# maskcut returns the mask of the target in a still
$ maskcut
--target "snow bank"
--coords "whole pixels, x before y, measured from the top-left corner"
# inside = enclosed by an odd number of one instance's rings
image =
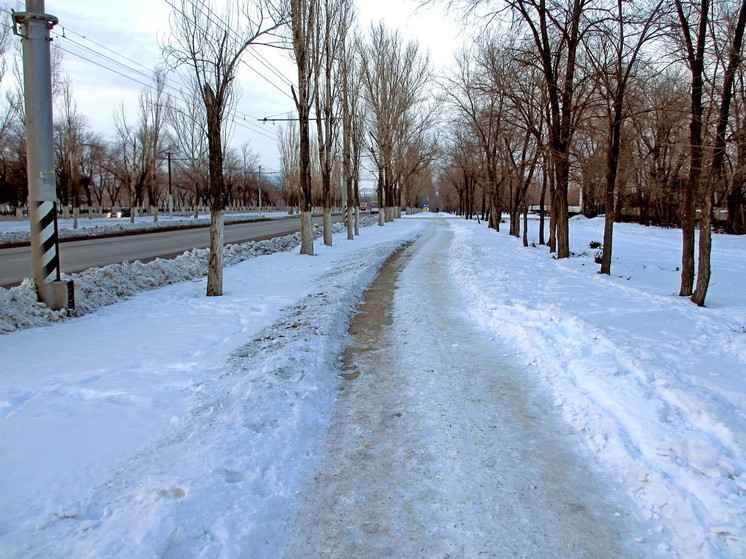
[[[33,280],[25,279],[21,285],[8,289],[0,288],[0,334],[31,327],[37,327],[72,316],[81,316],[99,308],[116,302],[135,293],[205,276],[207,272],[207,261],[209,249],[194,249],[172,259],[159,259],[146,263],[140,261],[128,262],[90,269],[79,273],[62,276],[74,280],[76,309],[55,311],[39,302]],[[229,266],[257,256],[291,250],[300,244],[300,232],[290,235],[262,241],[226,245],[224,253],[224,265]],[[332,226],[333,232],[338,233],[345,230],[344,224],[337,223]],[[360,225],[367,226],[375,222],[374,218],[363,218]],[[313,237],[318,238],[322,233],[322,228],[316,225]]]
[[[744,412],[746,401],[746,341],[745,238],[719,235],[714,236],[713,277],[707,308],[699,308],[678,296],[680,231],[616,224],[612,277],[597,275],[590,242],[603,239],[603,219],[572,221],[571,240],[576,257],[559,261],[552,259],[544,248],[524,248],[519,240],[468,222],[454,222],[457,236],[451,263],[454,275],[473,300],[474,318],[514,347],[554,391],[556,403],[568,421],[582,434],[587,445],[627,488],[647,516],[663,531],[670,532],[671,553],[686,557],[746,557],[746,418]]]

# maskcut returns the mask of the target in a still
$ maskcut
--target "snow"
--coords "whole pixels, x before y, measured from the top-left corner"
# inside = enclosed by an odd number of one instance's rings
[[[402,252],[383,271],[370,288],[349,331],[354,335],[343,357],[343,367],[350,372],[340,394],[324,449],[318,452],[318,466],[308,472],[298,511],[291,520],[285,557],[606,557],[657,558],[657,536],[613,480],[597,471],[593,457],[582,451],[578,434],[563,423],[547,392],[518,361],[506,355],[509,349],[478,328],[463,311],[471,306],[446,265],[454,232],[444,220],[436,220],[427,236]]]
[[[746,555],[745,438],[746,308],[746,238],[714,235],[713,274],[707,308],[699,308],[678,296],[680,231],[616,224],[612,277],[596,274],[589,243],[602,240],[603,220],[574,220],[571,228],[573,248],[581,256],[556,262],[541,248],[516,248],[517,240],[464,222],[458,227],[452,262],[453,272],[474,301],[475,319],[512,347],[552,389],[564,417],[584,438],[587,445],[627,488],[648,518],[671,531],[671,548],[688,557],[733,557]]]
[[[28,320],[29,286],[0,291],[1,317],[25,315],[0,341],[0,556],[51,557],[89,556],[232,557],[278,557],[307,474],[316,468],[340,398],[340,357],[348,340],[347,327],[361,295],[385,260],[406,242],[431,236],[435,224],[447,226],[453,237],[442,263],[458,287],[461,304],[452,310],[483,334],[485,347],[498,342],[529,382],[550,393],[555,410],[586,448],[589,457],[623,488],[661,551],[672,557],[746,557],[745,403],[746,343],[746,237],[714,236],[713,280],[705,309],[678,297],[680,231],[617,224],[612,277],[597,275],[589,242],[602,240],[603,220],[572,220],[572,259],[554,260],[543,247],[524,248],[518,240],[474,222],[431,215],[403,219],[383,227],[366,227],[354,242],[337,233],[333,248],[316,243],[317,257],[307,257],[288,247],[232,248],[239,255],[225,271],[225,296],[206,299],[198,263],[205,255],[186,253],[181,262],[120,265],[78,275],[76,283],[91,282],[87,315],[61,320],[38,307]],[[422,322],[417,336],[437,337],[440,332]],[[172,273],[192,279],[157,288]],[[430,390],[452,390],[446,374]],[[393,486],[408,478],[392,471]],[[122,285],[119,295],[105,294],[115,285]],[[442,426],[427,424],[434,438]]]

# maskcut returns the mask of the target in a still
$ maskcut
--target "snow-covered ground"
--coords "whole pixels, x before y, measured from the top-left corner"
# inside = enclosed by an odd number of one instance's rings
[[[337,234],[334,248],[317,244],[317,257],[303,257],[296,250],[251,258],[226,269],[225,297],[204,298],[204,278],[143,292],[80,317],[0,336],[0,556],[59,557],[83,556],[238,557],[277,557],[304,473],[311,468],[333,415],[339,388],[339,357],[347,341],[346,327],[360,296],[386,258],[404,243],[428,232],[429,216],[415,216],[385,226],[365,228],[354,243]],[[469,303],[458,311],[491,338],[513,349],[512,361],[524,364],[529,376],[552,393],[556,408],[600,463],[626,490],[671,557],[746,557],[746,397],[746,238],[714,236],[713,279],[706,309],[677,297],[680,231],[617,224],[613,277],[598,276],[589,242],[602,240],[602,219],[572,221],[571,238],[576,257],[557,262],[541,247],[522,248],[520,241],[472,222],[448,218],[454,238],[444,262]],[[132,276],[148,274],[146,268],[131,267]]]
[[[615,225],[615,254],[611,277],[597,275],[590,242],[603,240],[603,219],[574,218],[571,229],[572,249],[580,256],[559,261],[550,259],[543,248],[519,248],[517,241],[466,222],[458,226],[451,267],[474,302],[474,318],[513,347],[552,389],[565,419],[583,434],[586,443],[627,488],[647,516],[671,533],[671,549],[686,557],[746,557],[746,237],[715,235],[713,241],[712,280],[706,308],[698,308],[687,299],[678,297],[681,231],[624,224]]]

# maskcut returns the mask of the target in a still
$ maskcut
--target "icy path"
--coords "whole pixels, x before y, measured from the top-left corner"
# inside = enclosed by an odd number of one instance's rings
[[[377,557],[654,557],[648,527],[638,522],[623,492],[591,466],[593,459],[580,453],[578,439],[552,408],[551,401],[526,373],[514,366],[495,342],[463,320],[463,300],[452,284],[447,267],[447,253],[453,236],[445,220],[433,220],[428,234],[388,265],[366,296],[365,304],[352,327],[355,338],[346,355],[348,376],[318,468],[310,474],[286,548],[286,557],[350,558]]]

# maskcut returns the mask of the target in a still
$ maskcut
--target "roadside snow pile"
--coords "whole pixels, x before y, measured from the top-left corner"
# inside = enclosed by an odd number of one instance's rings
[[[117,235],[128,233],[153,231],[161,229],[175,229],[210,225],[210,215],[196,218],[192,216],[175,216],[161,215],[158,222],[154,222],[152,216],[137,217],[133,224],[129,218],[95,218],[79,217],[78,222],[78,228],[75,230],[73,219],[58,218],[58,235],[60,239],[78,239]],[[28,219],[23,220],[0,220],[0,246],[20,244],[28,244],[30,240],[30,227]],[[225,224],[262,220],[279,217],[286,217],[287,214],[276,212],[271,214],[255,213],[225,213],[224,220]]]
[[[647,517],[671,534],[672,554],[684,557],[746,557],[746,334],[742,328],[746,323],[746,238],[721,235],[713,237],[713,277],[706,308],[698,308],[687,299],[678,297],[680,231],[616,224],[612,276],[597,275],[590,244],[603,238],[603,219],[572,221],[571,236],[574,258],[554,261],[545,249],[523,248],[519,240],[468,222],[453,222],[456,233],[451,265],[454,275],[474,302],[472,317],[516,349],[549,385],[565,418],[583,437],[588,446],[626,487]]]
[[[186,252],[173,259],[159,259],[146,263],[140,261],[128,262],[91,269],[62,277],[75,280],[75,310],[54,311],[39,301],[33,280],[25,279],[20,286],[9,289],[0,288],[0,334],[27,328],[40,326],[72,316],[81,316],[99,308],[116,302],[135,293],[206,276],[209,249],[196,249]],[[226,245],[224,253],[224,265],[229,266],[257,256],[292,250],[300,244],[300,232],[294,234],[263,241]],[[334,233],[345,231],[345,225],[336,222],[331,228]],[[363,218],[360,225],[364,227],[376,222],[374,218]],[[317,225],[314,229],[314,238],[321,237],[323,229]]]

